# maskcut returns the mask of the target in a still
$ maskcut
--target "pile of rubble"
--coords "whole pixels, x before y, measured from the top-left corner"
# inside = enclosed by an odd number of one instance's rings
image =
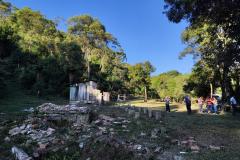
[[[88,111],[90,111],[88,107],[84,107],[80,106],[73,104],[75,105],[68,104],[70,105],[57,105],[50,103],[45,103],[37,107],[37,109],[39,112],[46,113],[50,113],[48,114],[53,113],[77,113],[86,114],[90,112]]]

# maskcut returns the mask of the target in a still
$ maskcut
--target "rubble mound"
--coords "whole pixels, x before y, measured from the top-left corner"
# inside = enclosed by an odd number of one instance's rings
[[[46,113],[80,113],[85,114],[90,112],[88,111],[90,111],[88,107],[79,106],[74,104],[75,105],[68,104],[70,105],[57,105],[50,103],[45,103],[37,107],[37,109],[39,112]]]

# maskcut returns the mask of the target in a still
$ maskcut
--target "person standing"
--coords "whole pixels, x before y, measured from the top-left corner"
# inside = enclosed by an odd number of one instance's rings
[[[166,97],[165,100],[166,112],[170,112],[170,97]]]
[[[213,104],[213,112],[216,113],[217,113],[217,109],[218,103],[217,99],[214,97],[213,98],[213,102],[212,100]]]
[[[207,105],[207,109],[206,112],[208,113],[210,109],[210,113],[212,111],[212,107],[213,105],[212,100],[209,96],[206,101]]]
[[[236,115],[237,103],[237,102],[234,96],[233,95],[230,99],[230,103],[232,107],[232,115],[235,116]]]
[[[189,95],[185,96],[184,101],[185,102],[188,114],[191,114],[192,110],[191,112],[191,100],[189,96],[187,96]]]
[[[199,112],[202,113],[203,111],[203,101],[204,103],[203,97],[202,97],[198,98],[198,100]]]

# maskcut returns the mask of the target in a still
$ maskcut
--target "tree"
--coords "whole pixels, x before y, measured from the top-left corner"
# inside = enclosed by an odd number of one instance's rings
[[[166,15],[168,16],[169,20],[177,23],[184,19],[189,20],[189,26],[186,30],[183,37],[188,46],[183,53],[183,55],[188,54],[196,54],[200,55],[200,59],[206,62],[209,67],[213,69],[215,75],[221,75],[220,79],[221,79],[222,98],[226,101],[227,97],[234,93],[233,88],[231,72],[230,68],[236,68],[236,62],[240,62],[239,45],[240,41],[239,31],[240,23],[238,19],[238,15],[240,14],[239,7],[240,4],[236,1],[232,0],[213,1],[203,0],[198,1],[192,0],[188,1],[182,0],[177,1],[165,0],[166,4]]]
[[[152,88],[155,88],[160,98],[163,98],[167,96],[174,98],[177,100],[183,97],[185,93],[183,89],[184,84],[185,84],[188,77],[188,75],[184,75],[180,73],[177,71],[173,70],[165,73],[163,73],[157,76],[152,77],[151,80],[152,84]]]
[[[105,71],[109,64],[108,62],[112,60],[110,59],[114,56],[121,59],[126,56],[125,55],[116,39],[110,33],[106,32],[106,31],[105,27],[101,24],[101,22],[96,19],[95,19],[88,15],[82,15],[80,16],[76,16],[69,19],[69,24],[68,33],[78,36],[79,42],[81,46],[82,50],[85,54],[85,58],[87,63],[88,78],[90,81],[91,71],[91,64],[99,64],[101,68],[101,71]],[[111,48],[115,48],[116,52]],[[119,53],[120,57],[117,56],[118,52]]]
[[[133,89],[135,93],[140,93],[144,92],[144,101],[146,102],[148,97],[147,96],[148,89],[149,89],[151,84],[151,80],[150,77],[151,73],[155,71],[155,69],[149,61],[147,61],[143,63],[138,63],[132,66],[129,66],[129,75],[128,75],[130,80],[130,84]]]

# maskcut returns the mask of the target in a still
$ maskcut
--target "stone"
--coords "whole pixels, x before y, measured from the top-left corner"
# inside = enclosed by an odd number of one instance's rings
[[[22,129],[20,127],[16,127],[14,128],[10,130],[9,129],[9,134],[12,136],[16,135],[21,133]]]
[[[12,150],[12,154],[14,154],[17,160],[32,160],[32,158],[26,153],[21,149],[14,146],[13,148],[12,146],[11,152]]]
[[[190,149],[193,151],[199,151],[200,150],[199,146],[195,145],[190,146]]]
[[[176,155],[172,158],[175,160],[183,160],[185,159],[181,156],[178,156]]]
[[[144,136],[143,137],[147,135],[145,134],[147,133],[141,132],[140,136]]]
[[[126,125],[122,125],[122,128],[127,128],[127,126]]]
[[[209,148],[214,151],[219,150],[221,150],[221,147],[217,146],[210,145]]]
[[[161,151],[161,147],[157,147],[154,151],[154,153],[159,153]]]
[[[152,130],[151,133],[151,138],[158,138],[157,134],[159,133],[159,129],[156,128]]]
[[[6,142],[10,142],[10,138],[9,137],[5,137],[4,141]]]
[[[30,108],[22,110],[25,112],[30,112],[30,113],[34,112],[34,108],[32,107]]]
[[[142,149],[142,145],[136,144],[138,145],[134,145],[133,148],[135,150],[141,150]]]
[[[135,113],[135,111],[133,110],[128,110],[128,114],[130,115],[134,115]]]
[[[188,145],[188,141],[181,141],[181,145],[185,146]]]
[[[49,136],[55,132],[55,129],[51,128],[48,128],[46,132],[47,136]]]
[[[46,149],[46,148],[48,144],[41,144],[40,142],[39,147],[42,151],[43,150]]]
[[[34,158],[38,158],[40,156],[38,152],[34,152],[33,155]]]
[[[156,111],[155,114],[155,120],[160,120],[161,118],[161,112],[160,111]]]
[[[84,145],[83,141],[82,143],[81,141],[79,145],[80,149],[83,149]]]
[[[179,140],[175,139],[172,139],[171,142],[173,144],[179,144]]]
[[[110,121],[111,122],[115,120],[115,119],[109,116],[107,116],[102,114],[98,116],[100,120],[101,119],[106,121]]]
[[[137,119],[140,118],[140,112],[135,112],[135,117],[133,118]]]
[[[152,115],[152,110],[150,109],[148,109],[148,117],[151,118],[152,118],[153,114]]]
[[[143,108],[143,113],[146,114],[147,114],[147,108]]]

